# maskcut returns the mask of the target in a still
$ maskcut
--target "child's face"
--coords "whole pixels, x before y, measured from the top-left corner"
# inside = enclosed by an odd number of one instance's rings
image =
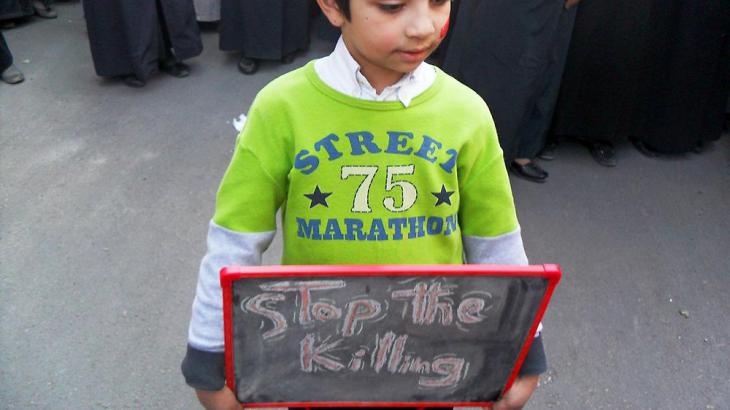
[[[449,0],[350,0],[351,17],[349,21],[340,14],[340,20],[335,21],[328,15],[333,23],[340,26],[349,51],[360,65],[362,73],[372,82],[371,76],[378,76],[377,82],[381,82],[386,77],[396,81],[404,74],[412,71],[437,48],[443,37],[442,32],[449,18],[451,4]]]

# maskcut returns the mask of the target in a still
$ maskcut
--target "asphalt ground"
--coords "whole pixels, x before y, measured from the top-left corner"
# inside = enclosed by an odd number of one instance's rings
[[[257,91],[274,77],[329,52],[331,45],[314,40],[310,51],[290,65],[265,64],[255,76],[242,76],[236,69],[237,56],[219,52],[216,33],[204,32],[205,53],[190,61],[192,75],[184,80],[158,74],[141,90],[95,76],[79,2],[57,4],[58,20],[35,20],[4,33],[18,65],[28,78],[19,86],[0,85],[0,409],[198,408],[192,390],[185,386],[180,370],[199,261],[204,252],[207,224],[213,210],[215,190],[232,152],[235,135],[231,120],[247,110]],[[645,158],[628,143],[617,146],[617,168],[598,166],[582,145],[561,144],[554,161],[543,164],[552,175],[544,186],[514,179],[513,188],[528,255],[533,263],[560,263],[565,272],[545,319],[544,337],[550,366],[528,409],[730,409],[730,302],[730,139],[727,135],[702,152],[661,159]],[[277,264],[282,244],[278,237],[265,256],[265,263]]]

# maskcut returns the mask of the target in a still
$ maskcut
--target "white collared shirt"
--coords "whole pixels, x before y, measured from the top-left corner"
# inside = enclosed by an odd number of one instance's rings
[[[315,61],[315,70],[320,79],[332,88],[346,95],[361,99],[375,101],[400,101],[405,107],[409,106],[412,100],[430,87],[436,79],[436,72],[433,66],[424,62],[419,65],[413,72],[406,74],[396,83],[387,87],[379,94],[360,71],[360,67],[348,50],[341,36],[333,52],[328,56]]]

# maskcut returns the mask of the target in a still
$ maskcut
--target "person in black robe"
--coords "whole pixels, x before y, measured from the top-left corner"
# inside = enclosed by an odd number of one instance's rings
[[[549,174],[533,161],[545,144],[552,118],[571,35],[577,1],[549,0],[460,0],[453,20],[452,30],[443,58],[443,69],[480,94],[489,107],[494,119],[501,146],[510,169],[518,176],[534,182],[544,182]]]
[[[189,73],[189,67],[181,61],[199,55],[202,51],[202,43],[192,0],[82,0],[87,24],[89,40],[96,73],[103,77],[120,77],[130,86],[140,87],[145,85],[148,78],[159,70],[176,77],[186,77]]]
[[[0,34],[0,78],[5,82],[9,84],[16,84],[24,81],[24,77],[21,71],[13,65],[13,57],[1,31]]]
[[[260,60],[279,60],[287,63],[292,62],[295,52],[308,49],[309,43],[309,32],[310,0],[221,0],[221,19],[219,24],[220,34],[220,49],[224,51],[236,51],[241,53],[238,68],[243,74],[252,74],[257,71]]]
[[[51,6],[51,0],[0,0],[0,21],[5,23],[4,28],[8,28],[14,26],[12,20],[33,15],[37,15],[42,18],[52,19],[57,17],[57,14]]]
[[[728,75],[728,9],[730,2],[703,0],[688,2],[680,0],[617,0],[608,2],[594,1],[584,3],[578,11],[574,32],[575,39],[571,45],[554,121],[554,134],[558,137],[570,137],[586,143],[597,162],[609,166],[615,165],[613,144],[631,138],[641,151],[650,155],[687,152],[700,143],[718,138],[722,127],[722,111],[730,83]]]
[[[641,119],[630,137],[640,151],[650,156],[679,154],[693,150],[700,151],[705,143],[716,140],[722,135],[725,107],[730,89],[730,1],[699,0],[690,2],[677,0],[665,1],[653,3],[651,29],[648,41],[649,65],[646,75]]]

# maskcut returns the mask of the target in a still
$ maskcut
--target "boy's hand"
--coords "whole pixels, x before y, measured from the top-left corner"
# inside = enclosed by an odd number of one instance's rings
[[[564,7],[566,10],[577,5],[581,0],[565,0]]]
[[[200,402],[206,410],[241,410],[241,406],[232,390],[231,390],[226,385],[224,388],[218,391],[195,390]]]
[[[539,375],[529,375],[522,377],[518,377],[508,392],[497,402],[493,405],[492,410],[520,410],[528,401],[537,386],[539,378]]]

